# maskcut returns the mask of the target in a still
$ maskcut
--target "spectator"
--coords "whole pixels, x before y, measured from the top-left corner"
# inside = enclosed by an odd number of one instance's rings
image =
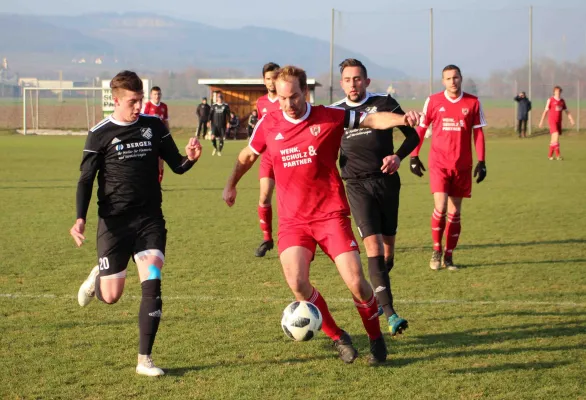
[[[204,140],[207,133],[207,125],[209,120],[210,112],[210,105],[207,104],[207,98],[203,96],[202,102],[198,106],[196,112],[199,122],[197,131],[196,135],[199,140],[200,134],[203,128],[203,133],[202,138],[203,136]]]
[[[526,136],[527,127],[529,111],[531,111],[531,102],[526,96],[526,92],[521,92],[513,99],[518,103],[517,112],[517,121],[518,119],[517,127],[517,131],[519,138],[525,138]]]
[[[235,115],[234,111],[230,113],[229,128],[228,137],[231,137],[234,141],[237,137],[237,135],[240,123],[239,118]]]
[[[249,139],[251,137],[254,129],[258,121],[258,117],[257,110],[253,109],[251,114],[249,117],[247,128],[248,136]]]

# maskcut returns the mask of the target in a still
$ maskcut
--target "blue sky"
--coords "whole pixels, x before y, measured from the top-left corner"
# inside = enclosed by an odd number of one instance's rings
[[[528,50],[528,5],[534,5],[534,51],[536,57],[545,56],[561,59],[574,60],[586,54],[586,0],[493,0],[489,2],[485,0],[370,0],[364,3],[353,0],[296,0],[293,7],[286,1],[277,1],[272,4],[258,0],[226,0],[212,1],[190,0],[104,0],[88,2],[76,0],[3,0],[2,12],[49,15],[73,15],[92,12],[147,12],[196,21],[223,28],[237,28],[247,25],[253,25],[281,29],[329,41],[331,8],[342,11],[336,13],[336,43],[366,55],[377,63],[407,70],[418,76],[425,76],[429,66],[429,8],[434,7],[434,44],[436,69],[447,63],[458,63],[476,75],[485,75],[501,66],[518,66],[526,62]]]

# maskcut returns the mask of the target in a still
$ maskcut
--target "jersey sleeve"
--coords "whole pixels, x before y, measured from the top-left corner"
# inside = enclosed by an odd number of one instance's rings
[[[260,98],[258,99],[257,100],[256,105],[257,115],[258,117],[262,117],[261,110],[259,103],[260,102]]]
[[[548,98],[547,103],[546,101],[545,109],[546,111],[550,110],[551,98]]]
[[[164,121],[168,121],[169,119],[168,110],[168,106],[165,104],[163,108],[163,112],[162,119]]]
[[[431,101],[430,97],[428,97],[425,102],[424,105],[422,112],[422,117],[420,121],[420,125],[419,126],[423,128],[427,128],[432,124],[433,118],[433,105]]]
[[[78,183],[76,195],[76,210],[78,219],[86,219],[93,190],[93,184],[95,177],[103,162],[104,156],[104,149],[99,139],[99,135],[95,132],[89,131],[84,148],[80,169],[81,173]]]
[[[567,106],[565,100],[562,100],[562,110],[567,110]]]
[[[487,125],[484,115],[483,111],[482,106],[479,100],[477,100],[475,110],[475,114],[474,118],[473,127],[474,129],[479,128],[481,128]]]
[[[266,117],[262,117],[257,123],[254,129],[249,142],[249,147],[255,154],[259,155],[266,150],[266,132],[267,128]]]

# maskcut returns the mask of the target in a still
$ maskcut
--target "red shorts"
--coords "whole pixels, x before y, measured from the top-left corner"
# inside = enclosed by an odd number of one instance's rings
[[[457,170],[438,168],[429,168],[431,192],[434,193],[446,193],[450,196],[455,197],[470,198],[472,189],[472,169],[462,170]]]
[[[278,250],[280,254],[289,247],[298,246],[305,247],[315,254],[317,244],[333,261],[339,255],[346,252],[355,251],[359,251],[359,247],[352,230],[350,217],[340,216],[326,220],[300,225],[290,225],[284,224],[279,226],[278,239]]]
[[[275,180],[274,172],[272,162],[269,156],[267,155],[262,155],[261,158],[259,170],[259,179],[265,178],[269,178],[273,180]]]
[[[549,121],[549,124],[550,134],[558,132],[561,136],[562,132],[562,121],[554,122],[556,121]]]

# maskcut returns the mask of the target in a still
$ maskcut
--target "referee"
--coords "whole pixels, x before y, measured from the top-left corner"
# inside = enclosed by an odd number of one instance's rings
[[[132,257],[137,266],[141,283],[142,295],[139,312],[139,348],[136,372],[142,375],[153,376],[164,375],[163,371],[152,363],[151,352],[162,314],[161,283],[167,232],[161,207],[162,199],[158,166],[161,157],[175,173],[181,174],[189,170],[201,155],[201,147],[196,138],[191,138],[185,148],[187,156],[182,156],[164,123],[157,117],[140,114],[143,98],[142,80],[132,71],[122,71],[114,77],[110,84],[115,105],[114,113],[90,129],[83,152],[80,177],[77,189],[77,219],[70,232],[77,245],[83,245],[87,211],[91,200],[94,178],[98,177],[98,211],[97,244],[98,262],[78,291],[78,301],[81,307],[86,306],[94,296],[106,304],[114,304],[120,299],[124,288],[128,261]]]
[[[382,131],[363,128],[346,130],[343,137],[339,161],[343,178],[346,182],[346,188],[351,210],[367,253],[370,279],[375,291],[379,305],[384,313],[392,336],[408,328],[408,322],[397,315],[394,309],[389,274],[394,264],[394,247],[397,228],[400,189],[401,185],[398,169],[402,160],[414,150],[420,141],[415,129],[405,126],[398,127],[406,138],[400,148],[394,153],[392,129]],[[380,111],[388,111],[400,114],[404,114],[397,101],[387,94],[378,94],[366,92],[371,80],[367,76],[367,69],[358,59],[346,59],[340,64],[341,86],[347,97],[332,105],[346,109],[372,113]]]

